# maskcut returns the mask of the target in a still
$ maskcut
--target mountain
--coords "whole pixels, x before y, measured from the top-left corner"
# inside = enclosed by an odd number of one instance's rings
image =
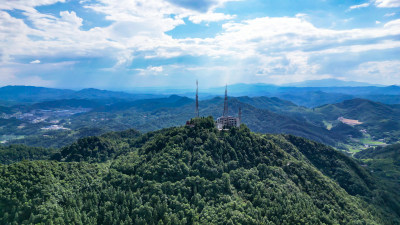
[[[278,98],[290,101],[298,105],[307,107],[311,107],[311,108],[327,104],[339,103],[345,100],[349,100],[354,98],[354,96],[346,94],[338,93],[329,93],[321,91],[317,90],[319,91],[308,91],[302,92],[298,91],[294,92],[288,92],[278,93],[274,95],[278,97]]]
[[[295,83],[290,83],[284,84],[284,86],[295,87],[353,87],[372,86],[382,86],[380,85],[372,84],[368,83],[352,81],[346,81],[335,79],[322,79],[320,80],[309,80],[301,82]]]
[[[253,98],[246,96],[242,96],[244,97],[237,97],[237,100],[244,103],[251,105],[257,108],[263,109],[267,109],[274,112],[285,111],[289,111],[296,107],[297,110],[298,106],[297,105],[289,101],[280,99],[275,97],[270,98],[268,97],[263,96],[259,97],[253,97]]]
[[[105,100],[109,101],[114,102],[119,99],[126,100],[130,100],[145,99],[159,97],[162,95],[144,94],[132,94],[124,92],[118,92],[114,91],[102,90],[91,88],[78,91],[63,89],[49,88],[29,86],[6,86],[0,88],[0,101],[23,103],[36,103],[45,101],[49,101],[69,99]]]
[[[131,108],[135,108],[139,109],[143,111],[149,111],[156,110],[161,108],[176,107],[181,107],[194,102],[194,100],[186,97],[182,97],[177,95],[172,95],[167,98],[139,99],[141,100],[131,101],[123,101],[103,107],[104,108],[97,109],[98,111],[115,112],[120,111],[127,110]]]
[[[131,100],[144,98],[148,97],[152,98],[152,95],[147,95],[149,96],[143,95],[137,95],[124,92],[120,92],[105,90],[101,90],[93,88],[89,88],[87,89],[83,89],[67,95],[62,98],[68,99],[72,98],[72,99],[76,98],[77,99],[126,99]]]
[[[6,101],[23,102],[38,102],[47,100],[51,100],[60,98],[65,95],[73,93],[73,90],[59,89],[49,88],[29,86],[6,86],[0,88],[0,100]]]
[[[393,143],[399,141],[400,133],[400,108],[395,105],[389,105],[364,99],[353,99],[338,103],[325,105],[314,109],[314,112],[320,116],[325,121],[332,124],[334,126],[341,122],[337,119],[340,117],[350,120],[356,121],[356,124],[352,126],[361,132],[362,129],[366,137],[372,141],[372,144]],[[375,141],[380,140],[379,143]]]
[[[396,119],[400,118],[397,112],[397,109],[392,106],[381,103],[368,100],[364,99],[353,99],[351,100],[347,100],[340,103],[326,105],[316,108],[315,107],[315,111],[325,115],[326,118],[332,119],[336,119],[341,116],[348,118],[356,119],[365,122],[380,120],[385,119]]]
[[[193,119],[194,127],[176,127],[140,135],[135,132],[115,133],[98,138],[85,138],[62,150],[53,157],[59,161],[24,161],[0,167],[0,224],[24,224],[28,223],[59,224],[245,224],[399,224],[399,197],[395,193],[385,192],[385,187],[354,160],[327,146],[289,135],[263,135],[250,132],[245,126],[227,131],[216,131],[213,118]]]

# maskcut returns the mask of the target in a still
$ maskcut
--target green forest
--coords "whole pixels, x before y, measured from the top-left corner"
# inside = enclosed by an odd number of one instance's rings
[[[0,210],[0,224],[400,224],[400,198],[392,181],[370,171],[363,161],[357,161],[328,146],[290,135],[257,134],[252,132],[246,126],[220,131],[215,128],[213,117],[192,119],[193,127],[186,126],[169,128],[143,134],[133,130],[107,133],[101,136],[83,138],[68,146],[54,150],[38,149],[37,154],[32,154],[33,148],[15,145],[0,149]]]

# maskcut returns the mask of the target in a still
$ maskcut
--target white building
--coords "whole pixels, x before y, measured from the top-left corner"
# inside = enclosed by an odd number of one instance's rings
[[[240,125],[240,119],[236,117],[230,116],[223,116],[216,119],[216,125],[219,130],[225,129],[223,128],[235,127],[239,127]]]

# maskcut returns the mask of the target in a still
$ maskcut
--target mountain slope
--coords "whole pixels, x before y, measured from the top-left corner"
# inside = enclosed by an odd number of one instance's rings
[[[135,137],[136,133],[120,135],[114,133],[104,139],[119,140],[104,150],[114,148],[113,152],[122,152],[104,163],[74,162],[64,162],[46,161],[22,162],[0,167],[0,223],[5,224],[11,223],[120,224],[317,224],[398,224],[400,219],[393,208],[376,204],[381,198],[375,194],[376,184],[369,174],[348,157],[332,149],[319,144],[291,136],[254,134],[244,126],[226,131],[219,131],[214,128],[214,122],[212,118],[194,120],[195,127],[182,127],[165,129]],[[352,187],[365,187],[366,194],[362,197],[358,196],[358,192],[351,193]],[[88,142],[88,149],[96,149]],[[100,140],[93,140],[97,147]],[[352,178],[343,183],[347,177]],[[324,158],[327,162],[319,162]],[[330,173],[329,167],[335,172]]]
[[[317,108],[315,108],[315,113],[319,114],[324,119],[334,124],[338,123],[337,119],[340,117],[344,117],[345,119],[358,120],[361,124],[353,126],[359,130],[364,129],[368,134],[376,139],[385,139],[385,143],[393,143],[398,141],[400,136],[400,111],[398,107],[394,105],[388,105],[381,103],[363,99],[353,99],[351,100],[347,100],[341,103],[325,105]]]
[[[388,145],[390,146],[371,148],[360,152],[354,155],[357,158],[363,160],[366,166],[373,171],[383,179],[391,182],[395,183],[396,190],[400,184],[400,144]]]

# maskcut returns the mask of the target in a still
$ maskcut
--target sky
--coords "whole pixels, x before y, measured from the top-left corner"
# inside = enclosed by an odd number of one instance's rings
[[[11,85],[29,85],[49,87],[78,89],[91,87],[95,88],[131,90],[137,87],[166,87],[177,88],[194,86],[197,78],[202,87],[212,87],[238,83],[258,83],[281,84],[332,78],[348,81],[355,81],[387,85],[400,85],[400,0],[253,0],[0,0],[0,86]]]

